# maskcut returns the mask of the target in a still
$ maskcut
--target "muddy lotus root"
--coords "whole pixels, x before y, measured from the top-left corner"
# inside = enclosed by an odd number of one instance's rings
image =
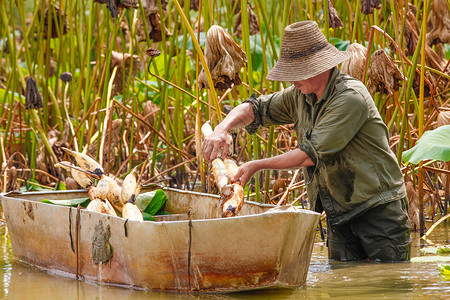
[[[211,74],[212,80],[216,89],[225,90],[234,85],[239,85],[241,81],[239,74],[240,69],[246,65],[247,59],[245,52],[234,41],[230,34],[226,32],[223,28],[217,25],[213,25],[207,32],[205,50],[205,56],[207,64]],[[200,88],[209,87],[205,71],[202,70],[198,79]]]
[[[363,81],[364,70],[366,62],[366,58],[367,48],[362,45],[358,43],[354,43],[349,46],[350,47],[346,50],[352,54],[349,60],[343,62],[341,66],[341,71],[361,81]]]
[[[392,58],[387,55],[384,50],[381,49],[376,51],[372,54],[371,59],[370,65],[368,71],[368,78],[367,85],[368,89],[372,96],[377,92],[384,94],[392,94],[393,90],[397,91],[399,88],[399,81],[403,80],[403,76],[397,66],[394,62]]]

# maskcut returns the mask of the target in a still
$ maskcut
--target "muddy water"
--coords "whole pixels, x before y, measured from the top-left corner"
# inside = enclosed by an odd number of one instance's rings
[[[396,299],[410,299],[414,298],[437,299],[450,299],[450,277],[447,282],[440,274],[437,268],[440,262],[436,262],[436,257],[427,257],[431,260],[427,262],[418,262],[414,260],[422,259],[420,249],[424,244],[414,235],[413,254],[413,262],[392,264],[370,263],[351,263],[331,262],[327,260],[326,246],[318,238],[314,248],[306,284],[297,290],[269,290],[221,295],[187,295],[160,293],[125,289],[125,288],[105,286],[87,282],[82,282],[44,271],[19,261],[15,259],[11,248],[6,224],[2,223],[0,227],[0,299],[7,299],[165,299],[314,299],[332,298],[343,299],[377,299],[381,298]],[[434,243],[449,244],[448,229],[444,226],[439,226],[430,238]],[[446,264],[450,264],[450,256],[439,258],[447,260]]]

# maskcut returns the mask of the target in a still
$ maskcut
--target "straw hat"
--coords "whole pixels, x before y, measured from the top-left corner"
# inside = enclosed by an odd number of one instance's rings
[[[270,80],[279,81],[295,81],[304,80],[320,74],[336,66],[342,62],[350,58],[350,53],[339,50],[329,43],[315,21],[305,21],[292,24],[286,27],[283,35],[280,58],[269,73],[266,78]]]

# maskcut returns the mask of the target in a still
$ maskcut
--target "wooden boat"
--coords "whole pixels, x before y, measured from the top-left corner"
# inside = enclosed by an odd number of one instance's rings
[[[71,277],[94,282],[140,289],[185,292],[226,292],[268,288],[293,288],[301,286],[306,280],[319,214],[308,210],[275,208],[271,205],[246,202],[239,216],[231,218],[220,218],[219,196],[164,188],[167,198],[165,210],[173,214],[154,218],[157,222],[147,221],[134,221],[90,211],[40,202],[43,198],[51,200],[88,197],[85,190],[53,192],[10,193],[2,195],[2,204],[10,235],[14,255],[24,262]]]

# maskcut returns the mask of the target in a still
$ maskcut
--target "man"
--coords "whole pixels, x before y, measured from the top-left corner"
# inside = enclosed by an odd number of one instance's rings
[[[410,259],[410,223],[408,218],[406,192],[402,175],[394,154],[389,147],[388,132],[365,86],[359,81],[340,72],[337,65],[350,57],[348,53],[339,51],[327,41],[315,22],[308,21],[291,24],[284,30],[280,59],[266,77],[271,80],[291,82],[292,86],[282,91],[257,98],[253,96],[232,110],[203,143],[202,149],[207,159],[213,159],[220,154],[224,157],[230,147],[226,134],[229,130],[245,126],[251,135],[261,126],[293,123],[299,143],[299,148],[274,157],[248,162],[241,166],[232,181],[239,180],[244,186],[256,171],[266,169],[288,169],[302,167],[307,186],[308,197],[313,209],[318,212],[325,210],[327,217],[328,236],[327,241],[329,258],[344,261],[368,259],[375,261],[404,261]]]

